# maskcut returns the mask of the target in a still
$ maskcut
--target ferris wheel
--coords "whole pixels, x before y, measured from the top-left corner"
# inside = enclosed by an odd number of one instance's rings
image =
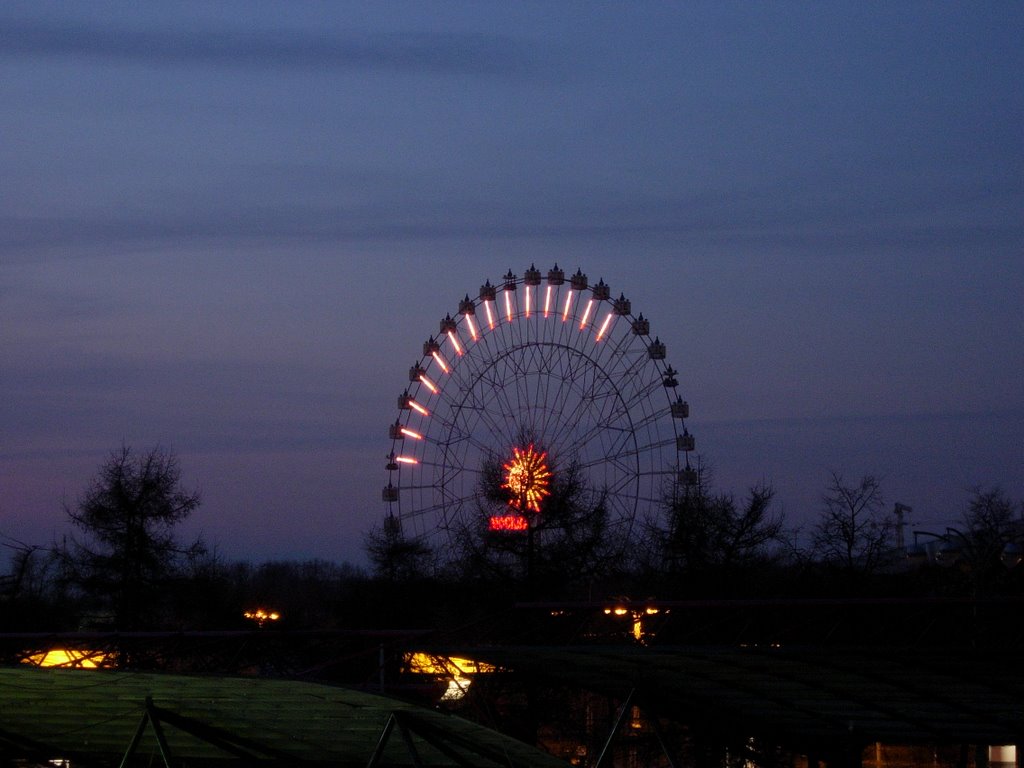
[[[632,314],[631,302],[622,294],[615,300],[603,279],[592,285],[580,269],[569,277],[556,265],[544,275],[532,265],[519,277],[510,271],[494,285],[487,279],[474,299],[467,294],[423,344],[422,355],[409,369],[408,384],[398,397],[398,416],[389,426],[388,478],[382,494],[387,507],[386,525],[428,545],[441,546],[468,526],[481,526],[497,535],[515,535],[542,520],[549,495],[569,474],[603,504],[608,516],[608,533],[626,545],[638,519],[658,511],[670,495],[697,480],[688,458],[696,443],[684,424],[690,409],[678,391],[678,373],[666,361],[666,344],[651,335],[649,320]],[[484,482],[493,475],[504,501],[497,506],[481,503]]]

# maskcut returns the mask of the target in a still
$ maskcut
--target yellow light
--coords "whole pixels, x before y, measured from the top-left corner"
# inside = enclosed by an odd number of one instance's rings
[[[463,353],[463,351],[455,335],[454,331],[448,331],[448,337],[457,353],[460,357]]]
[[[108,660],[108,654],[94,650],[56,649],[51,649],[47,651],[33,654],[22,659],[22,663],[29,664],[40,667],[64,667],[82,669],[97,669]]]
[[[550,313],[550,309],[552,302],[553,285],[548,285],[546,291],[545,301],[544,306],[544,317],[547,318]]]
[[[567,294],[563,310],[563,322],[566,322],[568,318],[571,305],[573,293],[571,289]]]
[[[544,498],[550,494],[549,488],[551,473],[546,463],[546,453],[537,453],[531,443],[525,450],[513,447],[513,458],[503,466],[505,473],[505,479],[501,487],[509,491],[511,495],[509,505],[516,509],[540,512],[540,505]]]
[[[508,322],[512,322],[513,318],[512,306],[511,301],[511,296],[509,291],[504,291],[504,298],[507,318]]]
[[[495,671],[495,666],[463,657],[451,656],[442,656],[421,652],[408,652],[403,659],[411,673],[424,674],[445,674],[454,671],[464,674],[486,673]]]
[[[426,408],[414,401],[410,399],[409,402],[409,406],[424,416],[429,416],[429,413]]]
[[[253,611],[246,611],[242,614],[244,618],[254,621],[258,626],[262,627],[268,622],[273,622],[280,619],[280,614],[275,611],[268,611],[262,608],[258,608]]]
[[[467,314],[465,316],[465,320],[469,328],[471,337],[475,342],[478,338],[478,334],[472,316]]]
[[[527,318],[530,316],[531,308],[531,289],[528,285],[525,288],[525,315]]]
[[[408,464],[418,464],[418,460],[412,457],[400,456],[396,456],[395,459],[396,462]]]
[[[601,326],[596,336],[596,341],[600,341],[605,334],[612,321],[614,314],[613,312],[609,312]]]
[[[423,436],[419,433],[407,428],[403,427],[400,431],[404,436],[417,440],[422,440]]]
[[[433,359],[437,362],[439,366],[445,373],[449,373],[449,368],[446,362],[439,352],[434,351],[432,354]]]
[[[409,673],[429,675],[447,679],[447,689],[442,696],[442,700],[456,700],[464,697],[475,675],[495,672],[496,668],[492,665],[461,657],[438,656],[421,652],[411,652],[404,655],[403,660]]]
[[[644,631],[643,621],[648,617],[659,614],[662,610],[655,606],[646,606],[642,608],[632,608],[627,605],[619,605],[612,607],[604,608],[604,615],[613,614],[617,617],[624,617],[629,619],[631,623],[631,633],[635,640],[641,643],[646,643],[650,633]]]
[[[422,383],[433,393],[435,394],[439,391],[437,386],[424,374],[421,374],[419,378]]]
[[[493,330],[495,326],[493,311],[491,307],[491,302],[484,300],[483,304],[487,315],[489,328]]]

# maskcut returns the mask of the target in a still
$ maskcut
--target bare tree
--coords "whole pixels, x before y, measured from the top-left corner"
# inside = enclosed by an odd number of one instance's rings
[[[769,545],[780,542],[784,537],[784,516],[772,508],[775,492],[771,484],[761,483],[750,488],[747,496],[741,505],[737,505],[732,495],[720,497],[726,512],[721,533],[721,547],[723,564],[728,565],[762,556]]]
[[[986,490],[979,487],[974,489],[968,508],[962,518],[963,532],[958,532],[960,540],[953,543],[963,545],[962,564],[970,573],[975,589],[982,590],[995,586],[1005,574],[1002,561],[1005,556],[1007,546],[1018,542],[1024,535],[1024,505],[1016,504],[998,487]]]
[[[28,544],[0,534],[0,547],[11,550],[8,574],[0,575],[0,596],[13,600],[40,600],[53,591],[55,580],[55,559],[51,550],[40,545]]]
[[[696,485],[675,487],[672,500],[667,502],[669,527],[664,531],[659,523],[650,530],[663,559],[670,570],[694,572],[712,568],[735,568],[764,560],[771,545],[782,541],[784,519],[782,513],[773,509],[774,490],[769,483],[760,483],[749,488],[747,496],[739,502],[733,494],[712,492],[712,472],[704,460],[699,458]]]
[[[108,615],[117,629],[138,629],[154,623],[162,592],[181,561],[203,550],[201,538],[184,546],[176,540],[175,530],[200,504],[199,492],[182,490],[180,483],[180,471],[176,458],[157,447],[137,456],[126,445],[109,457],[75,508],[64,506],[68,517],[82,535],[58,549],[69,581],[98,610]]]
[[[883,512],[884,503],[879,479],[872,475],[864,475],[856,485],[847,485],[840,474],[833,470],[827,493],[822,497],[823,507],[822,515],[813,529],[813,546],[815,554],[823,561],[861,572],[876,571],[889,547],[894,530],[894,521]]]

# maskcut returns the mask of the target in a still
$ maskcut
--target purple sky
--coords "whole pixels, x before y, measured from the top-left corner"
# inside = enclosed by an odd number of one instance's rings
[[[693,412],[689,424],[723,491],[769,479],[792,525],[815,519],[829,472],[881,475],[887,502],[909,503],[921,528],[952,522],[962,513],[972,486],[998,486],[1024,499],[1024,51],[1024,4],[779,2],[767,4],[375,3],[50,3],[34,0],[0,5],[0,535],[43,544],[66,532],[62,501],[74,502],[106,456],[124,442],[141,450],[158,443],[178,454],[186,485],[201,488],[205,502],[191,523],[228,557],[362,559],[361,534],[380,517],[388,427],[420,346],[463,295],[513,269],[579,268],[627,295],[664,342]]]

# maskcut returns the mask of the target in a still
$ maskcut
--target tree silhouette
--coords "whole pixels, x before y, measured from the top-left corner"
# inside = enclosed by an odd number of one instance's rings
[[[376,576],[389,581],[404,581],[428,575],[432,559],[432,549],[422,541],[405,536],[399,518],[389,514],[382,523],[365,534],[364,546]]]
[[[175,538],[175,528],[190,516],[200,503],[199,493],[180,488],[180,472],[176,458],[157,447],[136,456],[128,446],[122,446],[103,465],[75,508],[64,506],[68,516],[81,535],[59,549],[67,580],[95,609],[109,617],[115,628],[124,630],[146,628],[158,623],[160,598],[183,558],[196,557],[204,548],[201,538],[183,547]]]
[[[881,565],[890,546],[895,527],[894,521],[883,513],[884,502],[879,479],[872,475],[864,475],[856,485],[847,485],[840,474],[833,471],[827,493],[822,497],[823,508],[821,516],[814,527],[812,537],[814,551],[822,561],[853,571],[872,573]]]
[[[1016,565],[1016,561],[1006,562],[1008,546],[1016,546],[1024,537],[1024,505],[1015,504],[999,487],[986,490],[979,487],[974,489],[969,505],[962,518],[963,531],[958,531],[953,545],[962,545],[963,551],[959,552],[962,567],[968,572],[975,594],[998,588],[1008,575],[1006,566]]]
[[[666,500],[667,522],[649,521],[649,559],[652,555],[666,572],[694,574],[714,569],[718,571],[748,567],[766,560],[770,545],[783,539],[784,516],[773,508],[774,490],[769,483],[753,485],[744,499],[738,501],[732,493],[716,493],[712,492],[711,471],[701,459],[697,468],[697,482],[692,485],[677,482]]]

